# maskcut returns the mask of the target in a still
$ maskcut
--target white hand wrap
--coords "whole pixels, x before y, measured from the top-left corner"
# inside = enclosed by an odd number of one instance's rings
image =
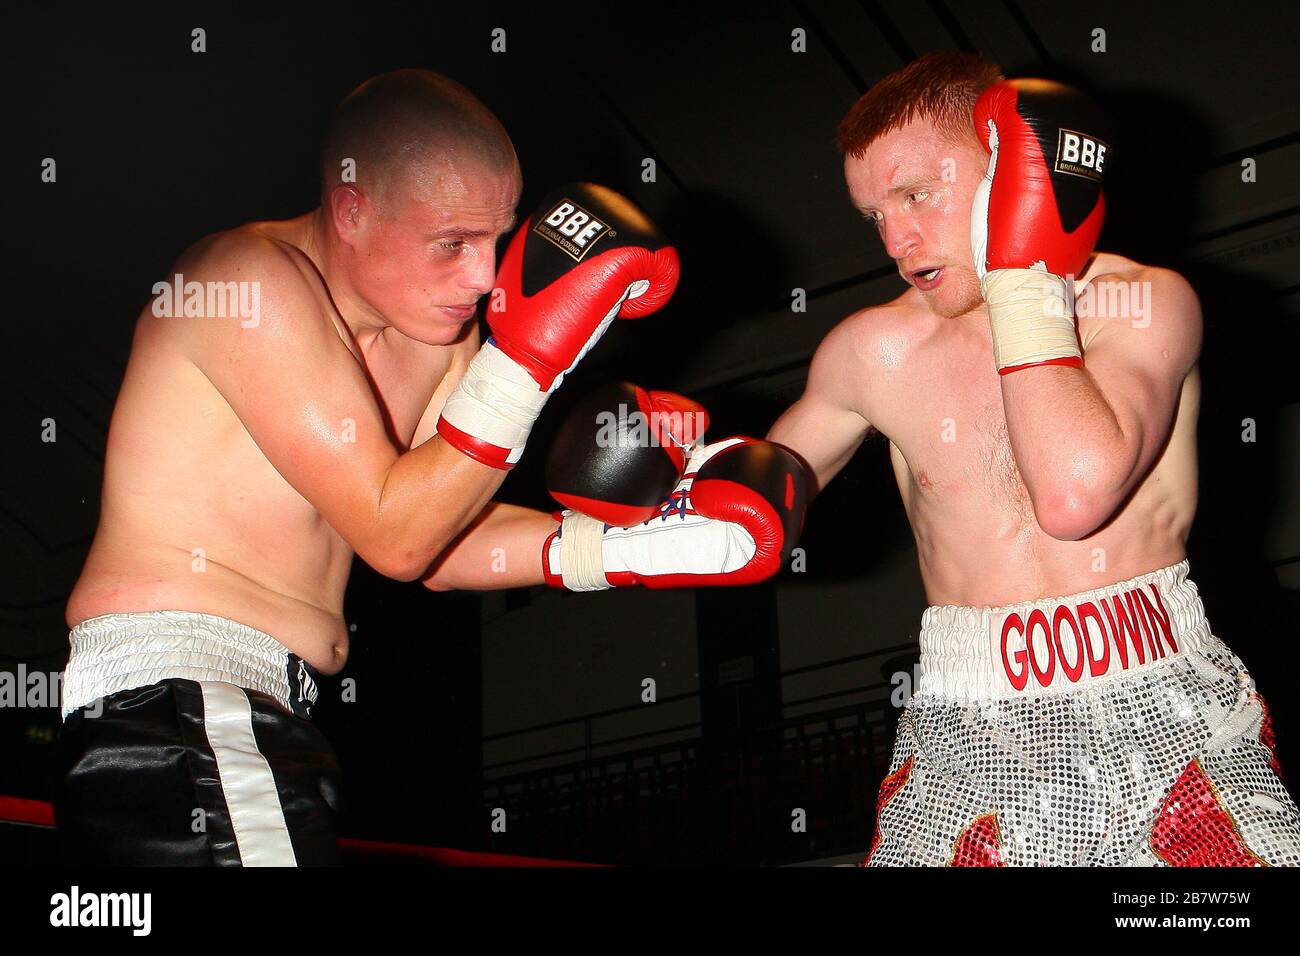
[[[514,465],[521,457],[529,434],[550,395],[562,384],[564,378],[591,349],[616,317],[624,301],[641,295],[650,285],[646,280],[638,280],[628,287],[590,335],[568,368],[556,375],[549,388],[542,390],[533,376],[489,339],[472,359],[456,389],[448,398],[441,415],[450,425],[486,444],[506,450],[505,464]]]
[[[987,272],[980,283],[989,311],[995,361],[998,370],[1065,358],[1081,358],[1073,316],[1069,308],[1067,280],[1046,271],[1041,262],[1029,269],[1000,269]]]
[[[541,390],[536,381],[526,370],[489,341],[482,346],[471,361],[457,387],[445,403],[441,416],[454,427],[485,442],[510,451],[507,461],[512,464],[519,460],[532,427],[551,393],[559,383],[558,378],[550,390]]]
[[[603,569],[603,523],[586,515],[574,512],[566,512],[562,522],[561,533],[552,545],[552,568],[557,556],[561,575],[566,588],[573,591],[601,590],[610,588]],[[558,546],[559,554],[555,555],[554,550]]]

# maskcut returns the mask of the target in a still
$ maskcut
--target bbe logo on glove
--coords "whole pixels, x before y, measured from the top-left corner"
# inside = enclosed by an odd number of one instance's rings
[[[498,269],[496,287],[501,294],[487,317],[492,334],[477,353],[444,406],[437,427],[438,436],[464,454],[493,468],[509,469],[519,460],[530,432],[549,396],[592,348],[615,319],[633,319],[653,313],[667,302],[676,287],[680,266],[676,250],[634,203],[610,189],[591,183],[572,183],[552,191],[539,204],[540,215],[531,216],[512,238]]]
[[[1111,164],[1110,146],[1099,134],[1108,129],[1101,107],[1078,90],[1053,81],[1029,78],[997,82],[979,96],[973,114],[976,133],[989,153],[989,163],[971,206],[971,250],[989,313],[995,363],[1001,375],[1043,365],[1082,366],[1082,351],[1070,301],[1071,288],[1066,277],[1078,275],[1093,251],[1104,219],[1103,170]]]
[[[1108,144],[1099,139],[1077,131],[1062,128],[1059,130],[1057,154],[1054,169],[1058,172],[1081,177],[1099,183],[1102,179],[1104,163],[1109,150]]]
[[[537,222],[533,229],[535,233],[553,243],[576,261],[580,261],[610,230],[608,225],[590,212],[567,198],[562,200]]]

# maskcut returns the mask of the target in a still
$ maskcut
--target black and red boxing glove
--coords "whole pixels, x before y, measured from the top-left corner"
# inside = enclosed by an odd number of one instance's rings
[[[1082,354],[1070,305],[1069,280],[1080,273],[1094,248],[1103,223],[1105,209],[1102,182],[1110,161],[1109,135],[1101,108],[1081,92],[1057,82],[1039,79],[1017,79],[994,84],[980,95],[973,114],[976,131],[990,154],[987,170],[976,192],[972,208],[971,243],[976,269],[989,310],[996,364],[1002,374],[1037,365],[1082,365]]]
[[[783,446],[762,440],[737,437],[697,448],[688,462],[685,475],[652,519],[631,527],[614,527],[579,513],[566,513],[559,529],[548,538],[541,553],[547,584],[579,591],[636,585],[657,588],[739,585],[759,582],[775,574],[787,560],[801,530],[807,502],[808,477],[800,461]]]
[[[708,428],[708,413],[697,403],[675,393],[645,390],[627,381],[601,387],[585,397],[571,409],[549,448],[546,469],[547,488],[560,505],[612,525],[630,526],[652,517],[684,474],[689,453]]]
[[[437,434],[468,456],[496,468],[509,469],[519,460],[531,428],[550,394],[600,338],[615,317],[636,318],[652,313],[666,303],[675,290],[680,270],[677,252],[640,209],[620,194],[595,184],[572,184],[551,193],[514,236],[502,260],[488,316],[491,335],[469,365],[456,390],[448,398],[437,424]]]

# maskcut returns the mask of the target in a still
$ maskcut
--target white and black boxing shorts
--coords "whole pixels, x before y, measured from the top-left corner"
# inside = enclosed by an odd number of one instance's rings
[[[1095,591],[997,608],[929,607],[923,617],[918,689],[900,717],[893,759],[878,798],[876,834],[864,865],[1300,866],[1300,813],[1279,777],[1267,708],[1240,659],[1212,634],[1185,562]]]
[[[317,694],[313,670],[268,634],[217,616],[181,611],[103,615],[79,624],[70,634],[72,648],[63,683],[63,726],[55,806],[56,820],[66,863],[120,865],[336,865],[340,862],[336,832],[340,800],[337,762],[328,741],[309,719]]]

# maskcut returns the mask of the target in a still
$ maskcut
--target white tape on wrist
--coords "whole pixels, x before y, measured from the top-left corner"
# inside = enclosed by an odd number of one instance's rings
[[[560,572],[565,588],[575,591],[606,590],[611,587],[606,578],[603,566],[603,537],[604,523],[591,517],[574,512],[568,512],[563,519],[560,537]]]
[[[549,397],[562,383],[564,378],[592,348],[616,317],[625,299],[642,294],[650,283],[640,279],[628,287],[592,333],[568,368],[558,374],[548,389],[542,390],[533,376],[489,339],[472,359],[456,389],[445,403],[441,416],[457,429],[487,444],[510,450],[506,460],[511,465],[520,459],[531,429]]]
[[[518,460],[532,427],[552,391],[543,391],[525,369],[489,341],[483,345],[471,361],[456,389],[447,400],[441,414],[455,428],[495,446],[512,450],[511,460]]]
[[[980,282],[989,311],[995,361],[998,369],[1034,364],[1056,359],[1081,357],[1073,316],[1069,307],[1067,281],[1037,264],[1031,269],[1001,269],[988,272]]]

